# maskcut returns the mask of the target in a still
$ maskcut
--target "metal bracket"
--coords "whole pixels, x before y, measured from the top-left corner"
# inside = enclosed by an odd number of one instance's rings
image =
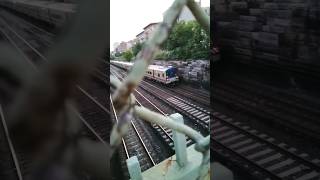
[[[173,131],[174,148],[175,150],[177,159],[177,163],[178,163],[180,167],[184,167],[186,164],[188,160],[187,158],[186,145],[186,139],[185,134],[179,133],[178,131],[174,130]],[[178,113],[176,113],[169,116],[171,118],[178,123],[184,124],[183,116]]]
[[[129,173],[132,180],[140,180],[144,179],[142,177],[140,165],[137,157],[135,156],[132,157],[126,160],[127,164]]]

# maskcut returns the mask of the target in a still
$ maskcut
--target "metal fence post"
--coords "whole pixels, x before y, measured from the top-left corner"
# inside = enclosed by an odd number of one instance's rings
[[[136,156],[134,156],[126,160],[127,164],[127,165],[131,180],[140,180],[144,179],[142,177],[140,165],[138,160]]]
[[[174,150],[175,148],[176,155],[176,159],[179,166],[182,167],[186,165],[187,164],[186,139],[185,134],[177,132],[178,131],[173,130]],[[184,124],[183,116],[178,113],[176,113],[169,116],[171,118],[178,123]]]

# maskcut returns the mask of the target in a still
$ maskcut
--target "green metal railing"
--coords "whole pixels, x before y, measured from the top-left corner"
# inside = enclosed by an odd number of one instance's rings
[[[166,11],[162,24],[161,22],[154,34],[146,43],[142,50],[138,54],[133,67],[126,78],[122,83],[114,77],[110,76],[110,83],[118,88],[112,96],[114,106],[119,116],[119,123],[115,125],[112,131],[110,139],[111,150],[112,154],[121,143],[121,139],[127,132],[129,123],[134,114],[146,121],[170,128],[186,135],[196,142],[195,149],[203,154],[203,158],[198,178],[199,179],[208,179],[210,157],[210,150],[209,146],[210,142],[210,137],[204,137],[196,131],[185,125],[177,123],[170,118],[151,111],[149,109],[135,105],[135,99],[132,94],[134,90],[139,84],[143,78],[148,67],[151,63],[156,53],[159,49],[161,44],[168,38],[169,34],[184,6],[188,6],[198,22],[206,31],[209,35],[210,29],[209,18],[194,0],[175,0],[171,7]]]

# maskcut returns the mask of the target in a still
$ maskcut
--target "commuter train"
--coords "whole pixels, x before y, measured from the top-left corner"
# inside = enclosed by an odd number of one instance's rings
[[[173,67],[169,67],[154,65],[149,65],[148,69],[147,69],[145,77],[161,83],[164,84],[174,84],[174,83],[179,81],[179,79],[177,75],[177,69]],[[133,63],[127,62],[115,61],[111,61],[111,64],[113,64],[123,68],[127,70],[130,70],[133,65]]]
[[[56,26],[59,27],[63,25],[67,22],[71,20],[76,11],[76,4],[59,2],[47,1],[31,0],[33,1],[27,0],[0,0],[0,5],[7,8],[18,12],[34,18],[40,20],[44,21],[48,23]]]

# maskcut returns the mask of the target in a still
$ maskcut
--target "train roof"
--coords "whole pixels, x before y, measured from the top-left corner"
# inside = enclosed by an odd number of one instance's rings
[[[163,71],[163,72],[173,67],[168,67],[156,65],[149,65],[148,69],[153,70],[159,71]],[[114,61],[110,61],[113,62],[120,64],[132,66],[134,64],[129,62]]]
[[[133,63],[120,61],[111,61],[111,63],[116,63],[126,65],[133,65]]]
[[[149,65],[149,69],[159,71],[165,71],[169,69],[170,69],[170,68],[162,66],[154,65]]]

